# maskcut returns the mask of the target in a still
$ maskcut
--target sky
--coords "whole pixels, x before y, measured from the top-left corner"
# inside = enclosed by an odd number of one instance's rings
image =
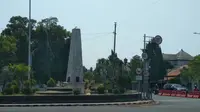
[[[70,31],[77,26],[77,27],[81,29],[82,37],[83,63],[87,68],[91,67],[95,67],[97,59],[102,58],[107,58],[111,53],[111,49],[113,49],[113,40],[114,22],[117,22],[117,37],[116,50],[118,57],[122,59],[126,58],[130,60],[134,55],[141,55],[141,49],[143,46],[143,35],[153,36],[160,35],[163,39],[163,43],[161,44],[162,52],[165,53],[176,53],[182,49],[190,54],[194,56],[200,53],[200,35],[194,35],[193,32],[200,32],[200,6],[200,0],[32,0],[32,18],[38,21],[45,18],[52,17],[57,17],[59,20],[59,24],[63,26]],[[19,15],[28,17],[28,0],[0,0],[0,31],[5,28],[10,18],[10,17]]]

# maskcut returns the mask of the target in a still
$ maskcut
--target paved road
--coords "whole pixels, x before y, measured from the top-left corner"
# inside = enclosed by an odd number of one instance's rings
[[[199,112],[200,108],[200,100],[198,99],[179,98],[175,97],[168,97],[158,96],[154,96],[154,99],[158,101],[160,101],[161,104],[160,105],[150,106],[145,106],[133,107],[115,106],[111,106],[93,107],[20,107],[18,108],[16,107],[0,108],[0,112],[67,112],[65,111],[72,112],[112,112]]]

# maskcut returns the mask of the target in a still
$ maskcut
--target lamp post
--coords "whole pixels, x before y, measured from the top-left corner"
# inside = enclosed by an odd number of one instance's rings
[[[28,78],[30,81],[31,77],[31,0],[29,0],[29,30],[28,43],[28,64],[29,68],[28,73]]]
[[[200,35],[200,33],[196,32],[195,32],[192,34]]]

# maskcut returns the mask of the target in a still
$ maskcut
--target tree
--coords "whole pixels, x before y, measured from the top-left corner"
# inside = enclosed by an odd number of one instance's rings
[[[40,80],[41,84],[45,82],[51,77],[57,80],[61,81],[65,81],[66,78],[65,78],[67,71],[67,67],[70,43],[70,39],[71,33],[67,31],[61,26],[57,24],[58,20],[58,19],[54,17],[49,17],[51,18],[47,18],[40,21],[36,27],[36,38],[34,38],[38,41],[37,50],[34,55],[33,58],[33,68],[36,73],[36,79]],[[43,65],[43,68],[42,68],[37,65]]]
[[[16,55],[15,53],[17,49],[16,46],[16,39],[14,37],[8,36],[0,36],[0,69],[5,66],[6,66],[10,63],[12,63],[16,61]]]
[[[52,78],[50,78],[47,82],[47,86],[50,87],[55,87],[56,85],[56,81]]]
[[[199,72],[200,68],[200,56],[195,56],[193,60],[189,62],[188,67],[184,67],[181,71],[181,77],[188,80],[190,82],[199,82],[200,80],[200,70]]]
[[[23,82],[28,79],[27,73],[29,69],[29,67],[24,64],[11,64],[9,65],[9,69],[13,74],[13,79],[17,81],[18,82],[18,86],[19,84],[22,89],[23,87]]]
[[[149,62],[150,68],[149,70],[150,74],[150,82],[156,82],[160,80],[164,80],[163,79],[166,74],[166,70],[167,70],[165,67],[164,63],[161,49],[159,45],[155,43],[151,42],[150,41],[147,45],[147,47],[146,51],[148,55],[149,60],[150,58],[150,64]]]
[[[63,26],[59,25],[58,24],[58,19],[55,17],[49,17],[51,18],[46,18],[40,21],[41,22],[36,22],[36,20],[31,19],[32,30],[31,43],[32,65],[32,70],[34,71],[34,75],[37,81],[41,83],[45,83],[49,78],[50,77],[52,77],[57,80],[61,81],[65,81],[65,77],[67,72],[67,67],[70,43],[71,32],[67,31]],[[28,23],[29,21],[27,17],[15,16],[14,16],[10,18],[9,22],[6,27],[1,33],[1,43],[2,41],[3,43],[2,39],[8,43],[8,42],[12,42],[12,44],[4,44],[7,45],[14,45],[14,43],[16,47],[15,51],[9,52],[1,52],[2,51],[1,47],[0,53],[0,68],[9,64],[10,63],[22,63],[26,65],[28,64],[28,39],[27,41],[28,33]],[[16,40],[15,41],[15,42],[8,39],[11,37]],[[3,39],[2,37],[10,37],[8,38]],[[16,55],[16,59],[15,57],[14,55]],[[1,60],[2,58],[4,61]]]
[[[6,28],[3,30],[1,34],[4,36],[11,36],[15,37],[17,41],[16,45],[17,49],[16,54],[18,63],[23,63],[27,64],[28,62],[28,43],[27,39],[28,35],[28,18],[26,17],[17,16],[13,16],[12,18],[11,16],[9,23],[8,23]],[[35,26],[36,22],[37,21],[32,19],[31,21],[32,25],[32,30]],[[33,30],[32,32],[34,33]]]
[[[2,87],[3,91],[7,83],[12,81],[13,77],[13,73],[10,71],[8,66],[4,66],[1,71],[2,71],[0,74],[0,81],[2,86],[3,84],[3,89]]]
[[[93,72],[89,71],[87,72],[85,72],[84,75],[84,80],[87,80],[92,81],[94,78]]]
[[[131,58],[133,59],[131,59],[129,64],[130,66],[131,71],[130,72],[130,76],[132,81],[135,81],[135,78],[137,74],[136,73],[136,69],[138,68],[142,68],[143,67],[143,63],[141,58],[137,55],[136,55]]]

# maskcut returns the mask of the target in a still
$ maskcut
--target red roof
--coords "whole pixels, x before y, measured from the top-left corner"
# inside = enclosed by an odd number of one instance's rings
[[[170,80],[180,75],[182,69],[185,67],[186,67],[187,69],[188,65],[183,65],[185,66],[182,66],[173,70],[172,70],[169,72],[168,73],[166,77],[165,76],[164,80]]]

